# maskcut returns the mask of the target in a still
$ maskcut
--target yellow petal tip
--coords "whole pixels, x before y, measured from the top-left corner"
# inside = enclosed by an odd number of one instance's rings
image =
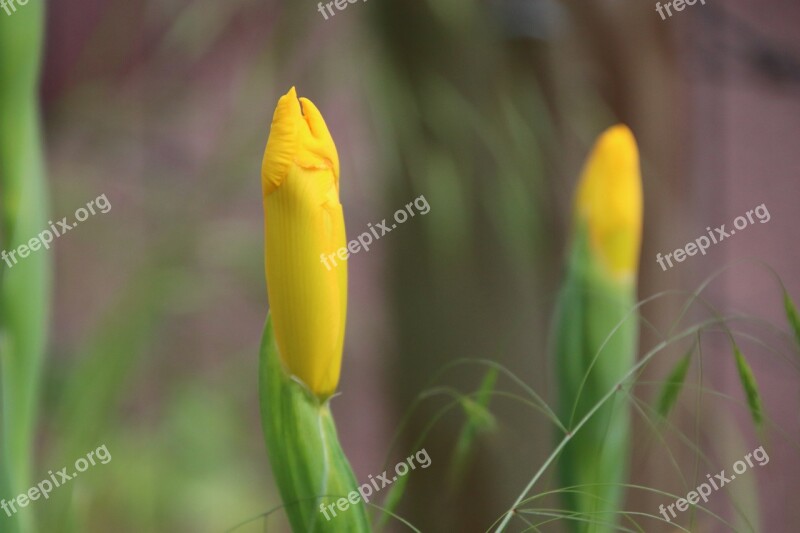
[[[321,114],[311,101],[305,98],[298,99],[296,89],[293,85],[287,93],[280,98],[274,112],[270,133],[262,162],[262,184],[265,197],[280,186],[294,164],[307,169],[331,169],[338,187],[339,163],[335,145]]]
[[[612,275],[618,278],[629,278],[637,274],[641,242],[643,207],[642,185],[638,149],[634,135],[627,126],[620,124],[609,128],[598,138],[583,169],[576,196],[576,212],[578,223],[587,224],[591,249],[601,259]]]
[[[301,118],[301,110],[296,95],[296,91],[293,86],[287,93],[280,98],[274,112],[269,136],[263,158],[261,172],[263,189],[265,196],[278,188],[288,172],[293,161],[297,147],[298,131],[298,122]]]

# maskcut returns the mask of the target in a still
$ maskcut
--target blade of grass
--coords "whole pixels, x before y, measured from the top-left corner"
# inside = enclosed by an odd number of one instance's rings
[[[450,486],[453,488],[457,487],[464,474],[465,469],[472,450],[475,439],[481,431],[491,428],[494,423],[494,419],[488,409],[489,403],[497,380],[498,374],[497,369],[491,368],[486,374],[478,390],[476,400],[466,397],[462,401],[467,420],[457,441],[450,471]]]

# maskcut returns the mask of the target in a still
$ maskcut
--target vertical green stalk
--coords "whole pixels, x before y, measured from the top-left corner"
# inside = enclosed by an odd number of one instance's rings
[[[265,220],[265,268],[270,307],[270,317],[265,328],[260,357],[259,383],[262,425],[272,469],[293,529],[296,533],[333,532],[361,533],[370,531],[365,505],[349,463],[339,443],[329,403],[338,386],[343,350],[347,303],[347,264],[324,265],[320,262],[347,245],[343,209],[339,199],[339,159],[335,144],[321,113],[310,100],[298,97],[293,86],[277,103],[262,164],[262,185]]]
[[[569,430],[590,411],[601,398],[611,390],[635,363],[638,328],[638,322],[631,312],[635,304],[634,287],[622,287],[605,278],[596,268],[588,254],[585,232],[583,236],[576,239],[567,280],[562,290],[556,333],[556,365],[558,377],[560,417]],[[582,514],[573,523],[573,531],[614,532],[623,497],[622,485],[627,479],[630,450],[630,416],[626,391],[622,389],[586,423],[565,448],[559,461],[561,480],[565,488],[574,487],[563,494],[568,510]]]
[[[0,188],[0,213],[2,217],[2,250],[10,251],[27,242],[47,227],[47,202],[38,98],[38,90],[44,26],[44,2],[36,1],[18,7],[10,16],[0,10]],[[3,418],[0,427],[0,497],[8,500],[28,489],[30,485],[38,390],[46,335],[49,301],[51,254],[45,250],[38,250],[10,267],[4,259],[0,264],[0,409]],[[31,509],[19,509],[12,517],[0,511],[0,531],[32,531]]]
[[[555,325],[555,350],[560,418],[569,432],[611,391],[618,389],[611,401],[599,408],[564,448],[559,463],[561,480],[564,486],[564,501],[569,511],[575,513],[571,522],[573,531],[600,533],[616,531],[624,494],[623,485],[627,480],[630,449],[630,415],[626,388],[621,380],[635,364],[638,336],[638,320],[634,312],[642,220],[642,190],[637,146],[630,130],[624,126],[615,126],[606,131],[598,140],[585,166],[576,195],[574,235]]]

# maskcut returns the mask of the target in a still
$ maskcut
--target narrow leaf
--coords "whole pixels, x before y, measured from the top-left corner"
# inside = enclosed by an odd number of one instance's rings
[[[784,304],[788,320],[794,332],[798,345],[800,345],[800,317],[796,308],[788,292],[784,290]]]
[[[454,458],[451,464],[451,487],[458,480],[469,455],[475,437],[479,432],[490,429],[494,424],[494,418],[487,408],[499,373],[493,368],[488,371],[479,388],[475,400],[468,398],[462,398],[461,403],[467,416],[467,420],[457,442]],[[401,477],[392,486],[383,503],[384,512],[378,523],[380,528],[385,526],[392,512],[398,507],[406,490],[408,477]]]
[[[488,408],[492,393],[497,380],[498,374],[496,368],[491,368],[485,376],[477,392],[476,399],[464,398],[462,403],[467,419],[457,442],[451,468],[451,483],[455,486],[462,477],[476,437],[480,432],[489,430],[494,426],[495,420]]]
[[[674,405],[683,387],[691,359],[693,347],[676,365],[673,369],[663,387],[659,398],[657,411],[663,418],[667,417]]]
[[[382,505],[383,511],[378,521],[378,530],[383,530],[386,526],[395,511],[399,505],[405,493],[409,476],[401,476],[396,482],[392,484],[390,489],[384,500]]]
[[[751,368],[737,346],[734,346],[734,350],[737,368],[747,399],[749,410],[756,426],[760,428],[763,421],[763,414],[761,402],[757,384]]]
[[[7,2],[2,2],[5,13],[0,14],[0,223],[3,249],[12,250],[26,244],[47,225],[48,215],[47,183],[45,175],[38,90],[45,21],[45,2],[34,2],[11,13]],[[32,484],[42,369],[47,342],[53,254],[40,251],[13,268],[8,257],[0,265],[0,500],[10,501]],[[36,531],[32,512],[9,513],[3,510],[0,516],[0,530],[6,533]]]

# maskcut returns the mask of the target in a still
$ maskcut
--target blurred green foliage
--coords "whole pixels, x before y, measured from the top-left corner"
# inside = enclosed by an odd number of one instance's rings
[[[29,6],[19,6],[13,17],[0,13],[0,215],[2,219],[0,248],[11,255],[0,264],[0,450],[0,498],[7,500],[28,489],[31,478],[34,454],[34,439],[41,370],[46,342],[50,295],[50,275],[52,256],[41,251],[32,252],[26,257],[14,256],[16,250],[48,227],[47,217],[48,197],[45,183],[37,89],[43,38],[44,6],[37,2]],[[30,514],[20,512],[10,517],[0,513],[0,530],[13,532],[18,530],[27,531],[33,527]]]

